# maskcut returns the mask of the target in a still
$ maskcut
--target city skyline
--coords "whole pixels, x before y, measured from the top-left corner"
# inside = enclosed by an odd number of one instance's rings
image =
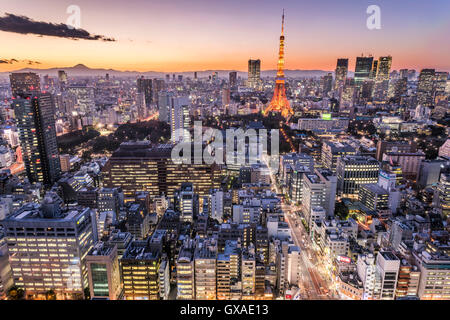
[[[286,60],[286,70],[334,70],[336,58],[349,58],[349,70],[353,72],[356,56],[371,54],[376,58],[389,55],[393,56],[392,69],[414,69],[433,68],[449,72],[450,66],[447,58],[450,51],[450,42],[445,41],[450,26],[444,14],[450,9],[447,2],[438,0],[427,3],[407,3],[401,0],[394,3],[380,1],[381,17],[381,30],[370,30],[366,27],[368,0],[359,3],[322,1],[316,4],[301,2],[285,1],[278,3],[248,1],[244,3],[229,2],[225,4],[197,1],[188,5],[177,1],[166,3],[133,0],[127,3],[127,9],[117,1],[110,1],[107,14],[100,2],[77,1],[81,14],[81,29],[98,38],[76,40],[54,36],[18,33],[18,31],[0,31],[3,41],[6,45],[0,58],[0,72],[8,72],[30,67],[41,69],[72,66],[81,63],[93,68],[112,68],[120,71],[131,70],[139,72],[153,71],[160,72],[183,72],[199,70],[234,70],[245,71],[248,58],[261,60],[261,70],[272,70],[276,69],[277,53],[272,49],[278,43],[279,15],[284,7],[286,11],[287,48],[289,55]],[[65,11],[72,4],[68,1],[60,1],[49,10],[50,1],[7,1],[3,4],[0,19],[8,14],[25,17],[30,21],[56,24],[65,23],[70,15]]]

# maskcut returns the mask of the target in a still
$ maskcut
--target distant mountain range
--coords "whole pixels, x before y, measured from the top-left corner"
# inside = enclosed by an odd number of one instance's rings
[[[182,75],[186,77],[194,78],[194,71],[182,72],[163,72],[149,71],[145,72],[131,71],[120,71],[112,69],[96,69],[90,68],[82,64],[78,64],[72,67],[66,67],[42,69],[28,68],[12,71],[15,72],[33,72],[42,76],[46,75],[53,76],[57,76],[58,70],[63,70],[67,73],[69,77],[96,76],[104,76],[107,72],[110,77],[135,77],[142,76],[156,78],[164,78],[166,74],[175,75]],[[288,77],[320,77],[331,71],[317,70],[285,70],[285,75]],[[197,76],[200,78],[207,77],[217,71],[219,77],[228,77],[229,72],[237,70],[204,70],[202,71],[197,71]],[[261,73],[261,77],[276,77],[276,70],[263,70]],[[243,78],[247,78],[247,72],[237,71],[239,77]],[[1,72],[0,76],[7,76],[12,72]]]

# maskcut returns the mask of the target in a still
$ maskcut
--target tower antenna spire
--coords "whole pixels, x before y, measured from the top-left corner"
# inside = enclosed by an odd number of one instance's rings
[[[282,29],[281,32],[283,36],[284,34],[284,9],[283,7],[282,18]]]

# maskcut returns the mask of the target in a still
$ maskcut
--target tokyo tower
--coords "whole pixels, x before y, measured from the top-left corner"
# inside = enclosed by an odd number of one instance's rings
[[[284,66],[284,11],[283,9],[282,20],[282,24],[280,40],[279,51],[279,55],[277,71],[277,76],[275,82],[275,87],[273,96],[271,101],[269,105],[264,112],[265,117],[272,112],[280,112],[284,118],[289,118],[294,113],[288,102],[286,95],[285,85]]]

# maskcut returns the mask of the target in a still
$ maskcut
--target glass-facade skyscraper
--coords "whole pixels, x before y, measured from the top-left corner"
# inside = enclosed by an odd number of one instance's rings
[[[52,96],[48,93],[39,93],[35,94],[22,94],[17,98],[13,100],[12,106],[15,112],[25,167],[28,178],[32,183],[39,182],[45,185],[50,185],[58,179],[60,174],[60,163],[56,137],[55,122],[55,110]]]

